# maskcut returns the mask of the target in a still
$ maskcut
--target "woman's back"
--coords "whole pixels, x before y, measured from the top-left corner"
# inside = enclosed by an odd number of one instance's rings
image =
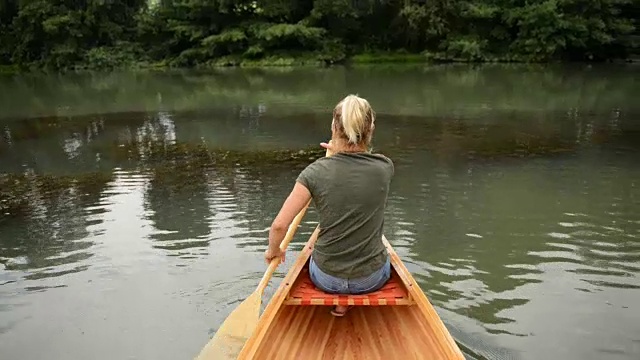
[[[308,188],[320,217],[319,225],[320,231],[313,253],[313,260],[323,272],[341,278],[355,278],[369,275],[379,269],[387,259],[387,253],[381,240],[384,222],[384,215],[390,183],[394,172],[393,162],[384,156],[363,152],[356,153],[337,153],[330,157],[321,158],[311,164],[301,172],[297,180]]]
[[[269,233],[269,246],[265,253],[265,261],[271,263],[276,257],[284,261],[285,253],[280,247],[288,228],[297,215],[312,198],[320,215],[319,232],[309,265],[309,271],[312,282],[325,291],[336,293],[368,293],[381,288],[390,279],[391,267],[388,254],[382,242],[385,210],[389,187],[394,171],[393,163],[386,157],[369,152],[375,125],[375,113],[366,99],[350,94],[334,107],[331,125],[331,142],[319,144],[327,150],[327,157],[319,159],[304,169],[271,226]],[[336,305],[332,312],[336,316],[343,316],[348,308],[342,305]]]

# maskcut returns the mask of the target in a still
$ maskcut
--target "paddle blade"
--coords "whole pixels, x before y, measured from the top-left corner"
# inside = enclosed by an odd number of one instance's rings
[[[254,292],[248,297],[229,315],[211,340],[207,343],[195,360],[227,360],[236,359],[246,341],[252,334],[258,321],[261,302],[261,297],[258,292]]]

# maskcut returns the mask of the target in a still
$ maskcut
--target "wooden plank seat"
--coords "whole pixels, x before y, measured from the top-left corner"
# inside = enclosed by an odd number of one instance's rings
[[[377,291],[371,293],[360,295],[346,295],[326,293],[315,286],[311,280],[309,273],[308,261],[307,262],[291,288],[284,302],[285,305],[296,305],[300,306],[319,305],[325,305],[329,306],[334,305],[349,306],[347,305],[365,306],[406,305],[412,305],[413,302],[405,285],[392,266],[391,278],[382,288]]]

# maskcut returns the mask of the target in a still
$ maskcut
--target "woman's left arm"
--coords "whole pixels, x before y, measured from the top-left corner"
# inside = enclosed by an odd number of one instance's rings
[[[297,214],[301,211],[311,198],[311,194],[307,187],[299,182],[296,182],[291,192],[283,204],[283,206],[274,220],[271,226],[269,234],[269,252],[276,254],[279,252],[279,247],[290,225]]]

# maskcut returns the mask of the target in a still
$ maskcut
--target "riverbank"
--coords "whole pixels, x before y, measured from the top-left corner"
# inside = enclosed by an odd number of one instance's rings
[[[421,53],[401,52],[365,52],[343,57],[336,61],[316,53],[285,53],[276,54],[257,59],[250,59],[239,56],[224,56],[191,66],[178,66],[173,59],[167,59],[160,61],[136,60],[124,61],[104,61],[97,63],[77,64],[64,69],[51,69],[35,67],[21,67],[17,65],[0,65],[0,74],[21,74],[35,72],[53,72],[57,73],[95,71],[121,71],[185,69],[201,70],[221,68],[258,68],[313,67],[321,68],[335,66],[382,65],[422,64],[427,65],[454,64],[535,64],[539,65],[576,64],[592,64],[615,63],[621,64],[640,63],[640,57],[634,57],[626,59],[612,59],[593,61],[534,61],[530,59],[507,55],[503,56],[491,55],[466,58],[446,56],[446,54],[425,52]]]

